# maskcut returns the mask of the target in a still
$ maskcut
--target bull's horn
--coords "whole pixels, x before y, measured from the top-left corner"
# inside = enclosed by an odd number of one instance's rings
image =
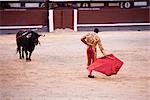
[[[41,36],[45,37],[45,33],[44,35]]]
[[[41,36],[45,37],[45,35],[41,34],[38,35]]]

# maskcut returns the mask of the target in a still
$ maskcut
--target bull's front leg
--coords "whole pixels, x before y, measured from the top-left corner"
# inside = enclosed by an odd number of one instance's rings
[[[30,47],[32,48],[29,49],[29,61],[31,61],[31,56],[33,51],[35,47],[34,45]]]
[[[29,52],[29,61],[31,61],[31,58],[32,52]]]
[[[25,50],[26,57],[26,61],[28,61],[29,60],[28,56],[28,52],[29,51]]]

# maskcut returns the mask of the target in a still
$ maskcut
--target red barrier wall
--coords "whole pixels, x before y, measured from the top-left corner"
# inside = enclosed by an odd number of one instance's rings
[[[0,10],[0,26],[9,26],[24,25],[47,25],[48,23],[48,14],[46,10],[44,9],[10,9],[6,10]]]
[[[105,8],[98,10],[78,10],[78,24],[101,24],[106,23],[104,24],[109,23],[131,23],[129,22],[136,23],[141,23],[148,22],[146,23],[150,22],[149,16],[150,8],[134,8],[128,9],[112,8],[108,8],[104,9]]]

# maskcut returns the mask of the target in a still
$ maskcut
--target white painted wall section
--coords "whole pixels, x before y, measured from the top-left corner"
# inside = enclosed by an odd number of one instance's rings
[[[114,24],[77,24],[78,27],[87,27],[94,26],[99,27],[97,26],[101,27],[114,26],[149,26],[150,24],[150,23],[118,23]]]
[[[77,9],[74,9],[74,30],[76,33],[77,29]]]
[[[54,14],[53,10],[49,10],[49,32],[53,32],[54,30],[54,22],[53,18]]]
[[[17,29],[30,28],[42,28],[44,26],[40,25],[35,25],[37,26],[0,26],[0,29]]]

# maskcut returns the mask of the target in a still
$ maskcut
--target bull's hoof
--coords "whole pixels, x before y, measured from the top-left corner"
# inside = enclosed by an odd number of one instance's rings
[[[26,61],[31,61],[31,59],[27,58],[26,57]]]
[[[20,60],[25,59],[21,57]]]
[[[20,59],[24,59],[22,56]]]
[[[20,59],[22,59],[21,55],[19,58]]]

